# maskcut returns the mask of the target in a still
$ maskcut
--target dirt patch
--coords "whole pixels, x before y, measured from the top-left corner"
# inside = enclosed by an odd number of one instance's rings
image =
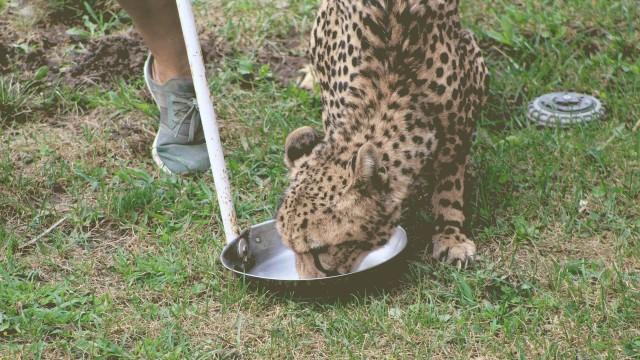
[[[12,32],[8,31],[10,30],[6,21],[0,20],[0,72],[8,66],[9,60],[11,56],[10,37]]]
[[[43,66],[48,66],[52,74],[58,70],[60,61],[56,55],[56,47],[67,44],[67,36],[64,28],[60,26],[56,26],[46,29],[37,29],[25,39],[21,39],[17,33],[7,21],[0,21],[0,74],[6,74],[12,72],[18,73],[35,70]]]
[[[75,85],[83,83],[100,84],[108,82],[116,78],[121,78],[127,80],[134,76],[139,76],[144,63],[147,51],[139,37],[130,33],[122,35],[110,35],[90,42],[86,47],[86,51],[78,56],[75,60],[76,64],[69,72],[65,74],[65,81],[70,84]]]
[[[66,58],[58,58],[52,54],[57,53],[56,48],[67,46],[73,40],[66,34],[63,26],[54,27],[46,31],[39,32],[37,37],[29,43],[30,51],[24,51],[14,46],[17,40],[12,37],[4,24],[0,22],[0,75],[16,71],[22,72],[35,70],[43,66],[49,66],[51,80],[60,76],[66,84],[73,86],[84,84],[99,85],[109,88],[118,79],[128,80],[141,76],[143,67],[148,51],[141,39],[135,32],[131,31],[123,34],[111,35],[89,41],[82,52],[73,52]],[[204,35],[202,39],[203,54],[207,64],[219,63],[222,56],[229,52],[226,45],[215,37]],[[61,64],[69,63],[74,64],[64,72],[60,73]]]
[[[90,42],[86,47],[86,51],[79,55],[73,60],[76,64],[64,76],[66,82],[72,85],[87,84],[98,84],[102,86],[113,83],[117,79],[129,80],[141,76],[148,51],[139,35],[131,31],[124,34],[107,36]],[[226,46],[214,36],[203,34],[201,37],[203,53],[206,63],[210,64],[219,62],[221,57],[226,53]]]
[[[20,78],[30,78],[29,73],[43,66],[49,67],[49,81],[60,80],[72,87],[80,85],[98,85],[110,89],[118,79],[128,80],[140,77],[148,51],[141,38],[135,31],[131,30],[88,40],[71,35],[67,31],[71,26],[82,25],[82,17],[86,12],[83,1],[64,0],[53,9],[51,4],[38,2],[36,6],[51,10],[29,30],[29,34],[22,34],[16,31],[8,16],[0,21],[0,74],[14,74]],[[222,56],[229,53],[229,47],[210,31],[200,34],[203,54],[207,63],[219,63]],[[119,9],[112,0],[95,0],[87,2],[91,8],[102,16],[113,17]],[[12,8],[5,13],[10,16],[18,16]]]
[[[272,55],[260,61],[269,64],[271,70],[274,76],[282,85],[286,85],[293,81],[297,81],[302,76],[301,71],[306,65],[308,62],[305,57],[286,55],[280,56]]]
[[[0,74],[14,73],[21,79],[43,66],[49,67],[49,81],[61,80],[72,88],[83,85],[113,88],[120,79],[127,81],[141,77],[148,51],[141,38],[134,30],[127,31],[87,40],[67,33],[68,28],[82,24],[82,16],[85,11],[81,1],[69,0],[48,13],[26,35],[16,32],[8,18],[0,20]],[[308,62],[305,55],[306,41],[298,34],[294,33],[286,38],[267,42],[258,52],[258,63],[268,64],[276,80],[282,85],[286,85],[301,78],[301,71]],[[216,35],[219,31],[214,27],[200,33],[201,44],[206,64],[210,67],[219,65],[225,57],[232,52],[228,43]],[[112,16],[118,9],[113,2],[104,0],[89,1],[90,6],[105,16]],[[41,4],[44,8],[52,9],[48,4]],[[11,9],[8,15],[15,15]],[[248,49],[241,49],[242,53]]]
[[[11,48],[0,40],[0,73],[4,73],[8,67],[11,56]],[[0,32],[2,31],[1,29]]]
[[[302,75],[301,71],[309,62],[305,55],[306,47],[296,38],[286,39],[282,44],[272,45],[274,44],[266,44],[258,53],[258,61],[264,64],[268,64],[276,80],[283,85],[287,85],[293,81],[297,81]]]
[[[9,71],[12,61],[16,56],[16,50],[13,45],[15,41],[15,32],[10,28],[9,24],[5,21],[0,20],[0,74],[3,74]]]

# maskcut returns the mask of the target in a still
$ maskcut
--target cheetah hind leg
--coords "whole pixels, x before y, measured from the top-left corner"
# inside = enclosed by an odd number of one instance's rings
[[[436,219],[435,232],[432,238],[433,248],[432,257],[439,260],[458,267],[466,267],[473,262],[476,251],[475,243],[467,237],[462,230],[465,219],[463,210],[464,180],[468,156],[464,156],[464,161],[456,162],[455,158],[448,158],[438,159],[436,166],[436,185],[432,199],[433,210]]]

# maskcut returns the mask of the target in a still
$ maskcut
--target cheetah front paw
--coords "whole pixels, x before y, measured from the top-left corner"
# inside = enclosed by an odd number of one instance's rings
[[[474,259],[476,252],[476,247],[473,241],[469,240],[465,235],[461,234],[450,235],[442,234],[436,234],[433,238],[433,258],[437,259],[446,263],[460,267],[467,267]]]

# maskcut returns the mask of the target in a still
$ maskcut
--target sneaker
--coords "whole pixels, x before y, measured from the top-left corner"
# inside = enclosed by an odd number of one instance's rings
[[[190,79],[173,79],[160,86],[153,78],[153,56],[149,55],[144,68],[144,78],[150,92],[160,111],[160,122],[158,131],[152,147],[152,155],[155,162],[164,172],[175,175],[206,171],[210,165],[193,83]]]

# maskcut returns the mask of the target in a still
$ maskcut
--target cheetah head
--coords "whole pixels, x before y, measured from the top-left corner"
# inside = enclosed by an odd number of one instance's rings
[[[288,137],[285,146],[285,162],[289,170],[290,183],[277,214],[277,227],[284,243],[296,253],[296,266],[300,278],[314,278],[338,275],[354,271],[367,254],[386,243],[394,228],[399,206],[389,206],[390,195],[386,171],[380,162],[376,148],[371,144],[363,144],[348,160],[344,160],[344,146],[329,143],[321,138],[317,132],[308,126],[293,131]]]

